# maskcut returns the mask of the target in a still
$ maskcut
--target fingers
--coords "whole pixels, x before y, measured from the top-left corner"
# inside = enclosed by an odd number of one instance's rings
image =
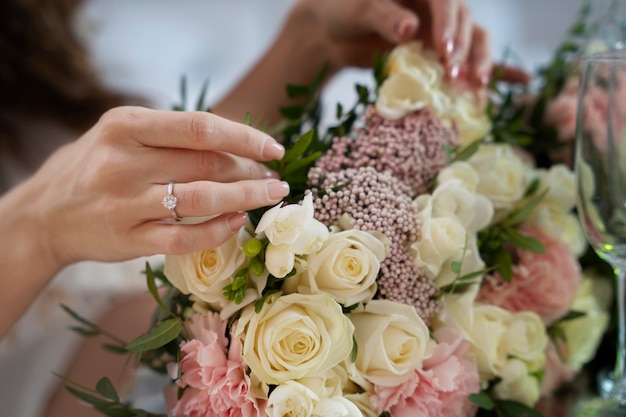
[[[482,28],[474,25],[472,35],[472,43],[468,63],[468,74],[469,82],[478,87],[483,87],[487,85],[490,79],[492,64],[490,49],[490,42],[487,32]]]
[[[431,9],[432,29],[432,36],[434,48],[438,52],[448,61],[457,47],[459,28],[459,13],[460,5],[457,0],[429,0]]]
[[[416,35],[419,21],[417,15],[409,9],[402,6],[391,0],[372,0],[363,5],[365,25],[374,29],[378,35],[388,42],[396,44],[409,41]]]
[[[174,183],[172,193],[177,199],[175,208],[176,214],[181,217],[204,217],[222,213],[245,211],[276,204],[289,194],[289,185],[285,182],[274,179],[267,180],[248,180],[229,183],[202,181],[187,183]],[[160,204],[168,189],[168,184],[155,184],[135,199],[127,211],[138,213],[145,219],[153,220],[171,218],[171,212]]]
[[[178,255],[219,246],[227,240],[242,227],[247,223],[247,217],[245,213],[228,213],[206,222],[194,225],[145,223],[136,230],[137,245],[146,248],[148,253],[176,254]]]
[[[514,84],[528,84],[531,80],[531,76],[525,71],[523,69],[507,65],[498,64],[493,66],[491,73],[492,78],[499,81],[502,81]]]
[[[99,123],[101,129],[108,132],[110,137],[125,140],[131,139],[144,146],[227,152],[257,160],[269,160],[282,158],[285,149],[270,136],[260,131],[246,125],[234,122],[206,112],[188,112],[158,111],[140,107],[119,107],[108,112],[102,117]]]

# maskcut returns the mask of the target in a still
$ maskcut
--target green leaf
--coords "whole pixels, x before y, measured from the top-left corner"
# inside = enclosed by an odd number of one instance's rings
[[[115,402],[119,402],[119,397],[113,385],[110,380],[106,377],[102,377],[96,384],[96,391],[104,397],[112,400]]]
[[[252,116],[250,112],[247,112],[245,116],[244,123],[245,125],[250,126],[251,126],[252,120]]]
[[[541,413],[536,410],[529,407],[523,404],[517,402],[506,400],[499,400],[495,402],[495,409],[499,417],[543,417]]]
[[[88,329],[81,327],[75,326],[73,326],[69,329],[85,337],[93,337],[98,335],[102,332],[98,329]]]
[[[358,353],[358,345],[356,340],[354,336],[353,337],[353,345],[351,353],[351,362],[353,363],[356,361]]]
[[[182,323],[177,319],[170,319],[160,323],[153,331],[147,334],[143,334],[131,341],[126,347],[129,351],[136,352],[141,352],[159,348],[165,345],[179,336],[183,329]]]
[[[460,274],[461,270],[461,262],[459,261],[455,261],[451,262],[451,270],[456,274]]]
[[[470,394],[469,399],[472,403],[483,409],[490,410],[494,409],[494,403],[490,396],[484,391],[476,394]]]
[[[482,143],[481,139],[473,142],[469,145],[462,149],[456,152],[454,157],[453,162],[458,161],[466,161],[477,152]]]
[[[540,254],[546,254],[546,249],[542,242],[536,238],[531,236],[527,236],[523,235],[516,230],[508,227],[505,231],[506,236],[510,242],[518,248],[524,250]]]
[[[180,85],[180,89],[181,103],[180,107],[181,111],[184,111],[187,107],[187,80],[185,75],[184,74],[181,78]]]
[[[519,208],[514,211],[508,219],[504,223],[508,226],[516,226],[523,222],[546,195],[548,191],[546,188],[542,193],[531,199]]]
[[[293,147],[286,151],[284,156],[282,160],[284,163],[288,163],[302,156],[310,144],[316,131],[312,129],[300,136],[294,144]]]
[[[128,353],[128,350],[123,346],[116,345],[105,343],[107,344],[102,344],[102,348],[110,352],[118,354],[124,354]]]
[[[286,165],[282,173],[283,177],[289,175],[293,173],[299,169],[308,165],[310,165],[317,161],[322,154],[322,152],[318,151],[301,159],[296,159],[298,160],[293,161]]]
[[[511,255],[504,248],[500,248],[495,254],[494,258],[496,263],[495,268],[500,275],[504,281],[509,282],[512,280],[512,262]]]
[[[155,276],[148,262],[146,262],[146,276],[147,286],[150,293],[160,308],[164,311],[170,316],[175,317],[174,313],[170,309],[163,301],[159,295],[157,286],[155,280]]]
[[[336,118],[340,120],[343,115],[343,107],[341,103],[337,103],[336,110]]]
[[[305,111],[305,110],[304,106],[300,105],[293,105],[295,106],[281,107],[280,110],[281,115],[282,115],[288,119],[295,120],[300,119],[303,115]]]
[[[577,319],[583,317],[584,317],[588,314],[580,311],[570,310],[567,314],[558,320],[560,322],[568,321]]]
[[[310,94],[310,90],[308,86],[296,85],[291,84],[287,84],[286,89],[287,94],[290,99],[292,99],[300,97],[305,97],[309,95]]]
[[[196,103],[195,110],[198,111],[205,111],[204,104],[205,99],[207,91],[208,91],[208,80],[205,80],[202,85],[200,93]]]
[[[97,325],[88,320],[84,318],[74,311],[65,305],[61,303],[61,308],[73,318],[79,322],[91,328],[97,329],[98,327]]]
[[[79,399],[85,402],[94,406],[109,406],[112,404],[111,401],[107,400],[97,397],[75,388],[67,385],[66,384],[65,389],[73,395]]]

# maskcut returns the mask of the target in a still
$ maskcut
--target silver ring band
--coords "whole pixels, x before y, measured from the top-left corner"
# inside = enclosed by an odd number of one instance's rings
[[[171,214],[175,221],[180,221],[182,218],[178,216],[175,210],[177,203],[177,198],[174,196],[173,191],[175,181],[171,180],[168,185],[168,188],[166,196],[163,199],[161,204],[167,209],[169,210]]]

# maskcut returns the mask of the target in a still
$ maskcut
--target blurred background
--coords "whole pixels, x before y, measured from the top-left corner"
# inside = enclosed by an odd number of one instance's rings
[[[157,108],[168,108],[179,100],[179,82],[182,75],[187,77],[191,98],[195,97],[205,79],[209,80],[208,102],[214,102],[230,88],[260,56],[276,34],[286,13],[295,0],[132,0],[87,0],[79,22],[80,29],[107,84],[112,87],[140,94],[150,99]],[[509,60],[531,72],[548,60],[567,29],[574,20],[584,0],[467,0],[475,19],[490,32],[494,59],[499,60],[510,50]],[[354,82],[371,83],[371,77],[368,71],[347,70],[332,82],[325,95],[326,109],[332,113],[337,101],[349,106],[355,101]],[[595,14],[606,13],[611,0],[592,0]],[[626,5],[617,9],[622,18],[626,21]]]

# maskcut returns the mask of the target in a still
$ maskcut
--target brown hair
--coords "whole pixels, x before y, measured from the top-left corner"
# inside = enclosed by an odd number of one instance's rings
[[[31,118],[45,118],[55,120],[68,127],[84,130],[96,122],[101,114],[111,108],[134,100],[128,97],[108,91],[102,86],[90,62],[88,54],[73,30],[73,23],[77,9],[83,0],[0,0],[0,145],[14,149],[18,139],[12,125],[16,119]]]

